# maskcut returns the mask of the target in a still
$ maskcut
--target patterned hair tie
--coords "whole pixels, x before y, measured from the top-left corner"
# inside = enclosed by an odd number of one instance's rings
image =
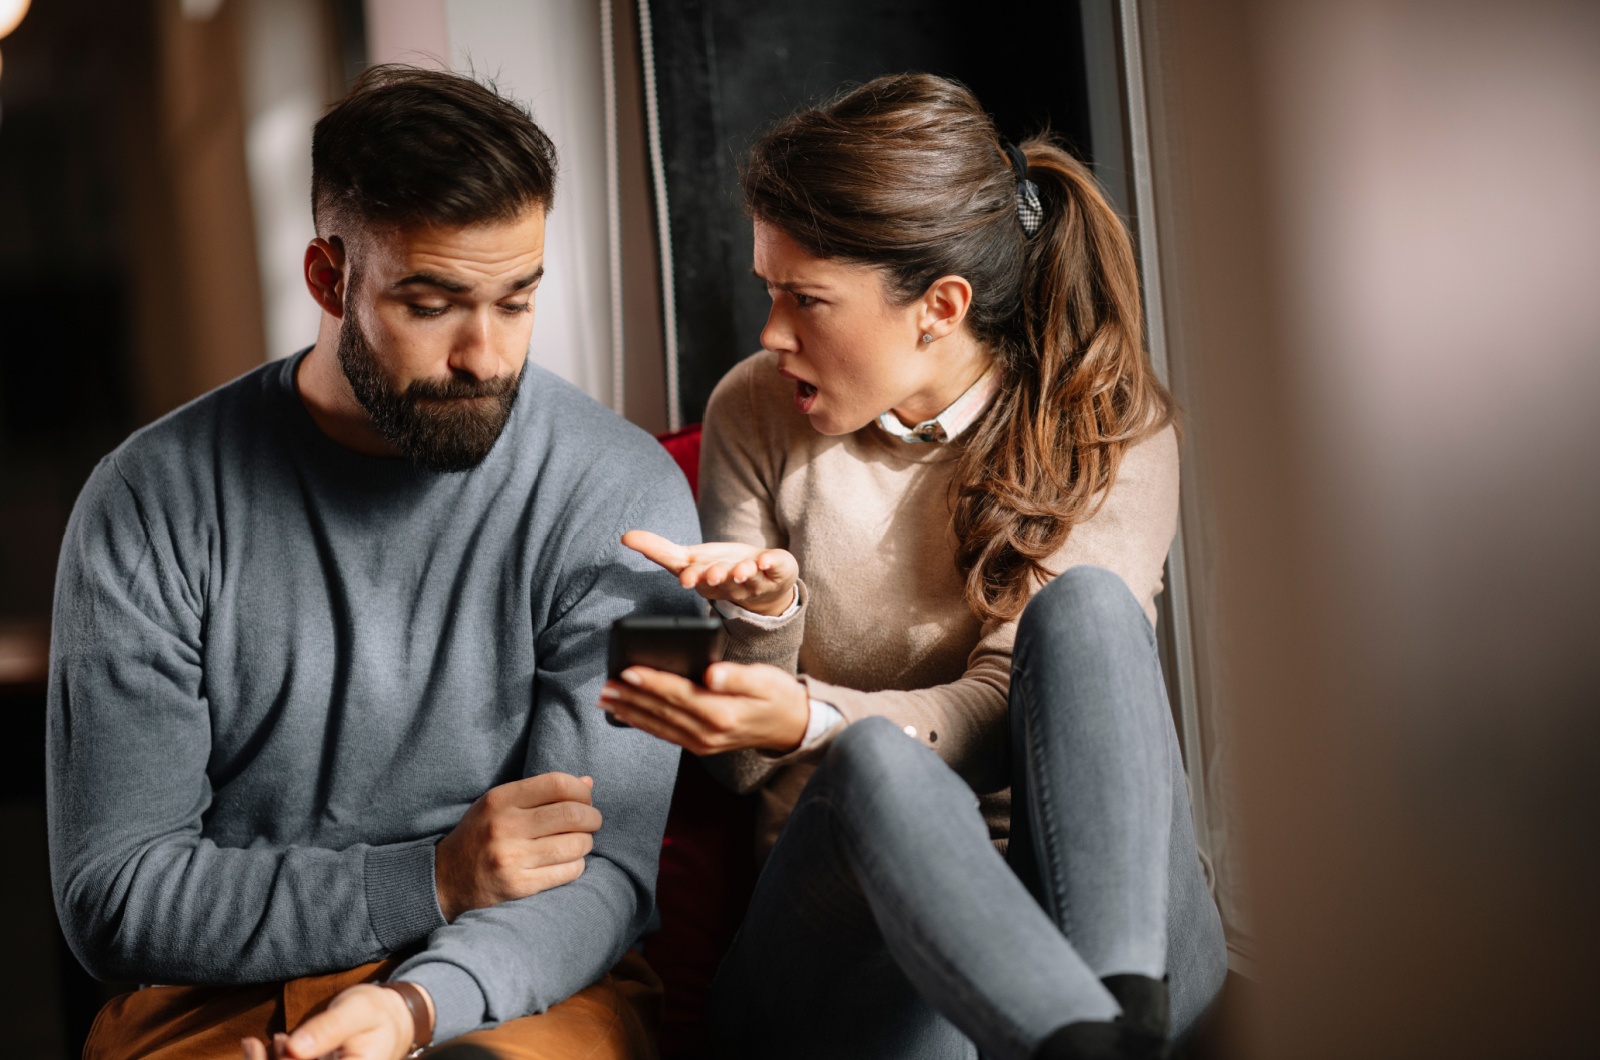
[[[1041,226],[1044,218],[1044,209],[1037,185],[1027,178],[1028,165],[1023,151],[1015,144],[1005,140],[1002,146],[1009,159],[1017,180],[1014,194],[1016,211],[1025,235],[1030,238],[1035,235]]]

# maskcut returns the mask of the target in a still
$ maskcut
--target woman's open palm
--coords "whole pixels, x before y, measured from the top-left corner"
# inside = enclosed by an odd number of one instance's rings
[[[714,542],[688,546],[680,545],[650,531],[632,530],[623,535],[622,542],[678,577],[681,585],[694,590],[707,600],[726,600],[754,612],[767,615],[779,615],[790,606],[799,574],[797,559],[786,550],[763,548],[735,542]]]

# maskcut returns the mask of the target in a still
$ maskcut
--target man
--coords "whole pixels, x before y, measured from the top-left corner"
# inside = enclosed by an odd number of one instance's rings
[[[544,371],[525,365],[555,174],[554,148],[526,113],[488,88],[448,73],[375,67],[316,126],[313,155],[316,237],[305,254],[305,278],[323,313],[315,347],[295,358],[258,369],[138,432],[99,465],[78,500],[62,551],[54,622],[49,741],[50,838],[57,910],[76,955],[97,976],[152,985],[109,1003],[85,1051],[88,1057],[347,1057],[393,1060],[424,1044],[461,1039],[430,1056],[624,1056],[652,1053],[647,1017],[660,986],[631,947],[647,925],[677,751],[641,733],[607,726],[597,704],[610,622],[630,612],[694,614],[692,596],[617,539],[636,525],[699,539],[684,478],[654,441]]]

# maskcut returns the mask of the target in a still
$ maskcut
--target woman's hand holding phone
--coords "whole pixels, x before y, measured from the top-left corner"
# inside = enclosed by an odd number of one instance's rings
[[[622,542],[678,577],[681,585],[694,590],[707,600],[726,600],[755,613],[771,616],[781,615],[792,604],[799,573],[796,558],[784,549],[766,549],[735,542],[716,542],[684,547],[650,531],[632,530],[622,536]]]
[[[783,753],[799,748],[810,719],[809,697],[804,685],[780,667],[718,662],[704,671],[705,686],[679,675],[640,665],[629,666],[603,688],[601,706],[617,720],[701,755],[751,748]],[[622,542],[678,577],[681,584],[709,600],[725,600],[758,614],[779,616],[793,604],[799,572],[796,558],[784,549],[765,549],[736,542],[716,542],[684,547],[649,531],[633,530],[622,536]]]
[[[621,721],[701,756],[748,748],[784,753],[797,749],[803,740],[810,718],[809,696],[804,685],[783,669],[771,665],[718,662],[706,670],[704,687],[678,675],[635,665],[623,670],[620,681],[609,681],[603,688],[600,705]]]

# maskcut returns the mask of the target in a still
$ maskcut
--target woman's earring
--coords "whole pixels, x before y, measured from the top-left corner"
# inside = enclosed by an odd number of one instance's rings
[[[933,341],[933,336],[929,333],[922,333],[921,337],[921,341],[924,345]]]

